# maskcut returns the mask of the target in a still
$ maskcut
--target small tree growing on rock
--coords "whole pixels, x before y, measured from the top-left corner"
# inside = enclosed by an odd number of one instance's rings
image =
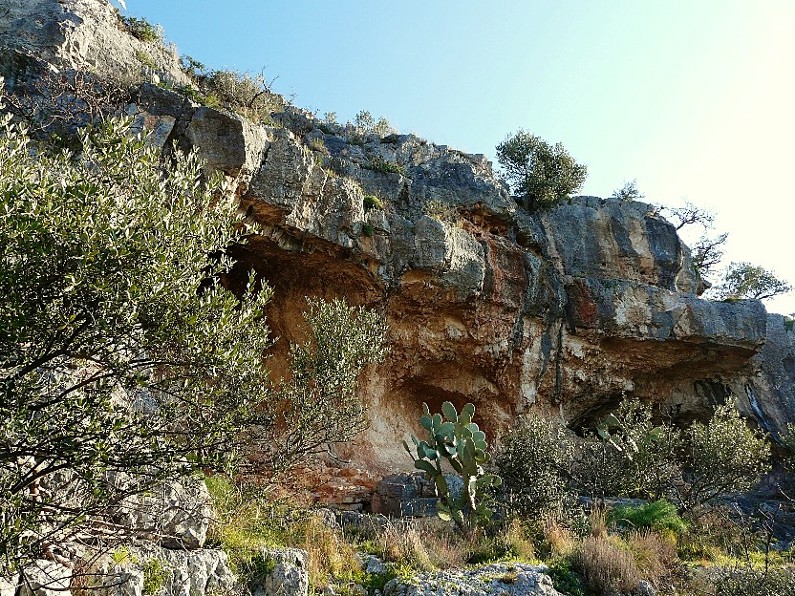
[[[515,193],[522,199],[524,207],[529,210],[549,206],[580,189],[587,175],[587,167],[577,163],[560,142],[552,145],[538,136],[520,129],[496,147],[498,160],[505,172],[505,177]]]
[[[711,293],[715,298],[724,300],[755,299],[762,300],[790,292],[793,287],[787,282],[780,279],[772,272],[747,262],[732,262],[724,273],[722,279]]]

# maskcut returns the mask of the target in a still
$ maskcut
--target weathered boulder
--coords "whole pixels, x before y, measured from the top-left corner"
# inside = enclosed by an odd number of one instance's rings
[[[103,596],[140,596],[145,593],[163,596],[201,596],[220,593],[229,593],[237,589],[238,583],[229,566],[226,553],[217,549],[172,550],[152,545],[118,548],[113,557],[105,556],[97,567],[97,574],[91,577],[90,591],[97,591]]]
[[[20,584],[20,576],[14,576],[12,577],[0,577],[0,596],[16,596],[16,591]]]
[[[68,594],[72,578],[72,570],[57,562],[45,560],[38,560],[25,567],[22,571],[21,585],[18,592],[19,596],[55,596]]]
[[[307,566],[307,552],[299,549],[291,548],[281,548],[277,549],[265,549],[261,552],[264,559],[273,561],[275,565],[272,571],[265,579],[262,585],[253,589],[253,595],[275,596],[286,595],[304,596],[308,595],[309,581]]]
[[[137,493],[125,499],[114,512],[114,521],[167,547],[195,549],[200,548],[204,545],[210,522],[213,516],[209,494],[203,480],[194,478],[185,478],[179,481],[166,481],[143,493]]]
[[[498,563],[475,569],[456,569],[418,575],[408,580],[397,578],[390,580],[384,587],[383,596],[436,596],[441,594],[451,596],[562,596],[555,588],[551,579],[545,572],[547,567],[522,564]]]

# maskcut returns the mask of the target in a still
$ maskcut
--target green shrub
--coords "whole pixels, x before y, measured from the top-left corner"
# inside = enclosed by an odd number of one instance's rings
[[[552,579],[554,588],[558,591],[569,596],[587,596],[582,577],[572,569],[571,562],[566,558],[560,557],[548,564],[548,569],[547,573]]]
[[[679,488],[679,497],[685,507],[690,508],[707,503],[722,494],[747,490],[754,486],[770,468],[770,447],[763,433],[751,429],[740,415],[733,400],[725,405],[718,407],[710,421],[706,424],[695,422],[687,429],[685,447],[685,482]]]
[[[154,25],[144,18],[140,18],[129,16],[120,16],[121,22],[126,30],[132,35],[141,41],[148,43],[162,43],[164,40],[163,28],[159,25]]]
[[[146,561],[142,568],[144,577],[143,588],[143,593],[147,595],[153,595],[157,593],[162,589],[169,574],[168,570],[160,559],[156,558],[151,558]]]
[[[568,494],[567,484],[573,457],[572,444],[565,429],[561,425],[533,416],[504,437],[502,445],[495,455],[494,465],[503,482],[502,488],[499,492],[499,500],[510,512],[525,517],[532,517],[549,511],[564,503]]]
[[[654,502],[636,506],[620,506],[611,511],[609,517],[612,522],[630,526],[635,529],[646,528],[656,530],[668,530],[678,534],[687,530],[687,525],[678,514],[676,507],[667,500],[661,499]]]
[[[287,104],[283,97],[271,91],[270,86],[263,74],[251,75],[231,70],[216,70],[205,73],[198,73],[194,78],[194,82],[203,99],[202,103],[211,107],[221,107],[245,117],[254,122],[272,124],[272,113],[282,111]]]
[[[384,174],[390,174],[394,173],[402,176],[406,176],[406,170],[402,165],[395,163],[385,161],[384,159],[378,156],[373,156],[365,166],[368,169]]]
[[[309,142],[308,147],[312,150],[320,153],[326,155],[329,153],[324,141],[322,138],[314,138]]]
[[[365,212],[369,211],[372,209],[376,209],[380,210],[384,208],[383,202],[378,196],[374,195],[365,195],[363,200],[363,204]]]
[[[766,270],[762,267],[746,262],[732,262],[722,274],[722,279],[717,282],[714,287],[710,289],[709,296],[717,299],[732,301],[746,299],[755,299],[764,300],[792,291],[792,285],[779,278],[771,271]]]
[[[144,473],[136,487],[141,493],[163,478],[175,479],[195,472],[196,466],[225,467],[237,454],[239,429],[259,414],[252,410],[263,401],[269,378],[260,361],[269,344],[261,313],[271,293],[267,287],[245,284],[238,296],[209,281],[224,276],[231,266],[231,259],[210,257],[243,240],[235,198],[222,195],[217,177],[203,178],[197,159],[177,154],[165,164],[159,151],[128,133],[128,124],[110,120],[80,133],[81,157],[33,145],[25,133],[2,116],[0,120],[0,196],[4,209],[0,222],[0,330],[0,418],[6,440],[0,441],[0,489],[4,523],[0,523],[0,576],[7,564],[37,556],[45,545],[67,540],[69,536],[105,536],[106,528],[93,522],[115,508],[122,490],[111,478]],[[135,399],[146,394],[147,407],[128,407],[119,394]],[[51,490],[47,499],[30,499],[41,481]],[[35,465],[19,464],[32,452],[36,453]],[[56,490],[67,472],[68,490]]]
[[[362,234],[366,237],[371,237],[374,235],[375,231],[374,227],[370,224],[365,222],[362,226]]]
[[[137,50],[135,53],[136,58],[142,65],[151,69],[156,69],[157,66],[153,58],[147,53],[143,51]]]
[[[374,135],[382,138],[397,133],[385,117],[381,117],[377,120],[367,110],[362,110],[356,114],[352,123],[348,122],[345,126],[349,142],[360,144],[364,143],[368,136]],[[333,122],[336,125],[336,116]],[[332,122],[327,123],[332,124]]]
[[[647,498],[656,500],[672,492],[681,475],[680,465],[677,458],[680,447],[680,432],[669,424],[653,425],[651,405],[633,399],[623,401],[615,412],[603,418],[581,446],[575,466],[574,479],[575,489],[596,497],[621,496]]]

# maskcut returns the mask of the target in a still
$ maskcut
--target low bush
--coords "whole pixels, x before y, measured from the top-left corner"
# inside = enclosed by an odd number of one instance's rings
[[[120,16],[120,20],[124,28],[132,35],[141,41],[148,43],[164,43],[164,33],[161,26],[150,23],[147,19],[128,16]]]
[[[678,486],[680,500],[686,508],[693,509],[711,501],[722,494],[749,490],[770,468],[770,447],[763,433],[751,429],[740,415],[733,401],[717,408],[711,420],[706,424],[696,422],[687,429],[685,444],[685,482]]]
[[[643,578],[632,554],[622,542],[614,537],[601,536],[599,537],[591,536],[581,542],[571,558],[572,567],[582,575],[585,584],[589,590],[595,594],[607,596],[616,592],[623,593],[633,591]]]
[[[655,425],[652,420],[652,406],[635,399],[623,401],[615,412],[602,419],[590,433],[578,451],[573,478],[575,487],[579,492],[600,498],[611,496],[636,497],[657,500],[671,493],[681,477],[680,463],[677,458],[680,447],[680,432],[669,424]]]
[[[287,104],[284,98],[271,90],[270,84],[262,74],[252,75],[232,70],[205,70],[204,65],[189,58],[183,62],[184,71],[192,78],[192,84],[179,89],[182,93],[198,103],[214,108],[222,108],[238,114],[256,123],[273,124],[272,114],[283,111]]]
[[[503,482],[498,498],[503,507],[513,514],[525,517],[534,517],[562,506],[569,495],[567,484],[573,456],[572,445],[564,428],[556,423],[533,416],[505,436],[501,446],[495,455],[494,465]]]
[[[383,201],[376,195],[365,195],[363,200],[363,204],[365,212],[369,211],[372,209],[383,209],[384,207]]]
[[[576,572],[572,568],[570,561],[565,558],[557,558],[548,565],[548,573],[552,580],[554,588],[558,591],[569,596],[586,596],[585,588],[582,577]]]
[[[373,156],[365,166],[365,168],[384,174],[398,174],[402,176],[406,176],[406,171],[404,167],[397,163],[389,162],[378,156]]]
[[[662,499],[657,501],[636,506],[620,506],[611,511],[609,517],[611,522],[637,529],[645,528],[659,531],[667,530],[679,535],[687,530],[687,525],[679,515],[675,506],[669,501]]]

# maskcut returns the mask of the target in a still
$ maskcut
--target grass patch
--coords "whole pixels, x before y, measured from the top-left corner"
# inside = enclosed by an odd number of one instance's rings
[[[225,477],[218,475],[205,479],[218,515],[217,521],[211,526],[209,538],[211,542],[220,547],[228,554],[231,569],[252,585],[258,582],[273,570],[273,562],[263,555],[263,549],[286,547],[300,548],[308,552],[307,566],[311,586],[317,589],[323,589],[331,583],[359,582],[365,577],[353,546],[338,532],[328,527],[321,517],[309,511],[292,508],[284,503],[276,503],[270,500],[266,490],[256,486],[237,486]]]
[[[664,498],[654,502],[636,506],[620,506],[611,511],[609,517],[610,521],[621,526],[637,529],[647,528],[659,531],[668,530],[677,535],[681,534],[688,529],[688,525],[678,514],[676,507]]]
[[[143,593],[147,595],[153,595],[161,591],[169,574],[169,572],[161,560],[157,558],[151,558],[146,561],[142,568],[144,578],[143,585]]]

